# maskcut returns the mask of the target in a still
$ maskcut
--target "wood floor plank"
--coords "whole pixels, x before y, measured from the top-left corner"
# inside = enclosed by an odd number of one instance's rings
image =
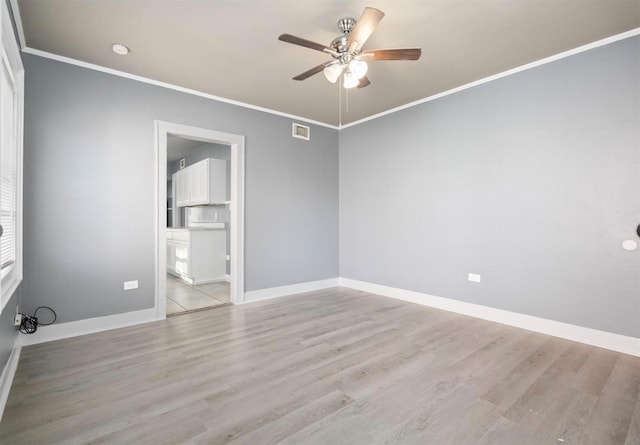
[[[640,445],[640,358],[469,317],[348,289],[336,288],[238,306],[229,306],[174,317],[161,321],[23,348],[19,364],[0,427],[0,443],[69,444],[329,444],[333,445],[424,444],[532,445],[547,444]]]
[[[590,415],[597,401],[597,397],[568,386],[557,396],[558,402],[554,400],[551,409],[546,409],[544,417],[540,422],[535,423],[532,430],[532,436],[536,439],[534,443],[561,443],[564,445],[578,445],[587,443],[588,438],[585,433],[589,421]]]
[[[583,391],[597,396],[601,393],[602,389],[606,383],[620,355],[614,352],[595,347],[587,359],[577,372],[573,385]]]
[[[636,404],[629,427],[624,445],[633,445],[640,444],[640,398],[636,403]]]
[[[314,423],[318,420],[324,418],[354,401],[340,390],[335,390],[287,414],[272,422],[266,424],[229,442],[230,445],[245,445],[262,444],[266,445],[275,444],[288,437],[296,433],[310,424]]]
[[[493,385],[483,396],[486,400],[499,405],[505,410],[512,406],[522,395],[552,364],[566,349],[567,345],[565,341],[553,337],[549,337],[541,346],[537,348],[502,380]]]
[[[620,398],[611,393],[603,393],[599,398],[591,413],[584,432],[585,443],[597,445],[608,445],[623,444],[626,440],[631,422],[636,403],[626,398]]]

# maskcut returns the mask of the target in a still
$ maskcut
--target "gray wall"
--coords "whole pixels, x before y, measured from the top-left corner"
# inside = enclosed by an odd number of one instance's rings
[[[154,228],[155,224],[154,119],[246,135],[245,280],[246,291],[336,277],[338,273],[338,138],[336,130],[312,126],[310,142],[291,138],[291,119],[218,102],[25,54],[26,84],[25,111],[24,266],[23,304],[28,311],[41,304],[50,305],[57,311],[60,323],[148,308],[154,305]],[[139,279],[140,289],[123,292],[123,281]]]
[[[312,126],[312,142],[290,138],[291,120],[152,86],[29,55],[25,56],[26,80],[25,131],[25,275],[21,301],[27,313],[40,304],[52,305],[64,322],[152,307],[154,291],[154,118],[246,135],[246,291],[338,276],[338,144],[340,149],[340,275],[634,336],[640,337],[640,284],[638,251],[628,253],[620,248],[622,240],[634,237],[634,227],[640,220],[640,183],[638,62],[639,38],[633,38],[562,60],[340,131]],[[140,290],[123,292],[122,281],[140,279]],[[468,272],[483,274],[481,284],[467,282]]]
[[[184,157],[185,161],[185,166],[189,166],[204,159],[211,158],[229,160],[231,159],[231,154],[230,147],[222,144],[204,143],[202,145],[196,146]],[[167,171],[168,176],[176,172],[181,168],[179,166],[180,160],[168,162]],[[230,170],[228,166],[227,173],[227,180],[230,176]],[[171,146],[169,146],[167,151],[171,151]],[[229,189],[227,194],[229,196]]]
[[[636,37],[554,62],[340,131],[340,276],[484,305],[640,338],[640,253],[622,250],[623,239],[638,239],[634,229],[640,221],[640,56],[640,38]],[[467,282],[468,272],[482,274],[482,283]]]

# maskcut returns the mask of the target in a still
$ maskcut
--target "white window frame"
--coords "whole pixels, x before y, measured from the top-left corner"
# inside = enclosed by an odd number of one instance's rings
[[[0,25],[1,49],[0,53],[2,65],[0,69],[4,69],[5,65],[12,75],[16,91],[16,126],[15,131],[16,151],[15,155],[16,167],[15,237],[16,241],[15,252],[15,262],[9,270],[2,274],[0,281],[0,314],[22,281],[23,275],[23,248],[22,244],[23,234],[22,211],[23,205],[23,126],[24,94],[24,71],[18,45],[16,41],[10,16],[6,1],[0,0],[2,5]]]

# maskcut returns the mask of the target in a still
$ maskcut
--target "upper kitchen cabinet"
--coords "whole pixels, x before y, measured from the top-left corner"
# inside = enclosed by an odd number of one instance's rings
[[[188,168],[179,171],[174,174],[172,179],[175,187],[175,201],[177,206],[180,207],[188,206],[190,202],[191,190],[190,177]]]
[[[219,204],[225,203],[227,194],[226,167],[226,161],[218,159],[209,158],[198,162],[177,172],[175,180],[176,188],[176,199],[178,207],[202,205]]]

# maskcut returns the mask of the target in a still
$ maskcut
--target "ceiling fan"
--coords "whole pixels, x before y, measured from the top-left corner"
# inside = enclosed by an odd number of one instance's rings
[[[343,34],[335,39],[327,46],[288,34],[279,35],[279,40],[323,52],[331,55],[333,59],[308,70],[294,77],[293,80],[302,81],[322,71],[325,76],[331,83],[335,83],[342,74],[343,76],[343,87],[348,88],[358,87],[362,88],[367,86],[371,83],[366,74],[368,69],[367,62],[382,60],[418,60],[421,55],[421,48],[362,50],[363,46],[385,14],[378,9],[366,7],[358,21],[350,17],[345,17],[338,21],[338,26]]]

